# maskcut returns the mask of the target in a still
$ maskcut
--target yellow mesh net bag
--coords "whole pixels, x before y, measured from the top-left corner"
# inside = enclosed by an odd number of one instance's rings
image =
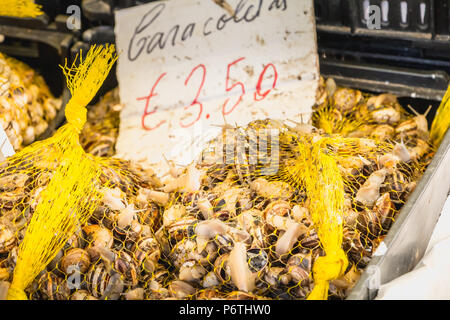
[[[2,175],[12,172],[17,176],[27,177],[33,179],[46,167],[52,169],[52,176],[48,185],[40,194],[40,200],[37,204],[19,248],[16,266],[14,270],[13,281],[8,292],[8,299],[26,299],[25,289],[55,256],[79,225],[84,223],[92,213],[101,196],[96,187],[102,172],[99,163],[85,153],[78,140],[79,134],[86,120],[86,106],[98,90],[116,59],[114,55],[114,46],[92,48],[78,66],[67,67],[63,69],[67,79],[67,85],[73,95],[66,107],[66,116],[68,123],[56,132],[54,136],[44,141],[35,143],[8,159]],[[28,209],[27,204],[23,203],[23,215]]]
[[[438,109],[434,120],[433,120],[430,132],[430,137],[432,142],[435,146],[439,146],[447,131],[450,126],[450,86],[446,92]]]
[[[343,222],[344,184],[335,160],[324,148],[327,139],[314,139],[301,139],[298,144],[297,157],[294,164],[286,167],[287,178],[297,182],[298,186],[303,185],[310,202],[309,208],[311,212],[311,217],[316,229],[317,234],[324,250],[325,256],[318,257],[314,263],[313,272],[315,283],[313,291],[309,294],[308,299],[326,299],[328,295],[328,281],[339,278],[345,272],[348,262],[346,255],[341,247],[343,236]],[[307,140],[315,140],[314,142]]]
[[[31,18],[36,17],[43,14],[42,10],[40,5],[35,4],[33,0],[0,0],[0,16],[5,16],[25,18]]]

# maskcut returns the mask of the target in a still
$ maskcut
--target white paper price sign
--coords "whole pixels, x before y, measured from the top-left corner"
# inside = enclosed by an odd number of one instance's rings
[[[121,114],[120,133],[117,144],[118,157],[158,163],[165,156],[183,164],[189,163],[200,153],[205,142],[216,136],[224,123],[242,125],[257,119],[300,119],[301,114],[307,119],[314,103],[319,76],[313,4],[312,0],[179,0],[175,1],[160,1],[122,10],[116,12],[116,40],[119,52],[118,73],[121,101],[125,106]]]

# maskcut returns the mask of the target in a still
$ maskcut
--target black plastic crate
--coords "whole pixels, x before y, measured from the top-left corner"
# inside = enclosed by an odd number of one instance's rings
[[[353,34],[362,34],[392,37],[406,37],[420,39],[432,39],[438,34],[449,35],[448,18],[448,8],[449,1],[429,0],[314,0],[315,5],[316,17],[318,23],[319,29],[326,29],[330,26],[334,26],[336,31],[346,32],[350,31]],[[380,29],[372,29],[368,27],[369,11],[369,6],[376,6],[380,14]]]
[[[46,138],[52,134],[56,128],[58,128],[64,120],[64,108],[70,97],[70,93],[66,86],[64,77],[59,66],[64,64],[66,59],[70,60],[70,49],[76,37],[73,33],[62,31],[47,13],[36,18],[22,18],[0,17],[0,33],[3,37],[0,47],[0,52],[4,53],[26,63],[39,72],[45,80],[54,96],[62,98],[62,106],[56,117],[49,125],[47,129],[37,140]]]
[[[324,60],[351,61],[370,63],[421,70],[438,70],[450,73],[450,22],[449,18],[450,0],[314,0],[317,25],[319,54]],[[367,24],[367,9],[370,5],[379,8],[380,18],[380,29],[375,29]]]
[[[70,93],[66,86],[66,82],[59,65],[72,64],[82,49],[85,54],[91,44],[110,43],[114,42],[114,37],[106,37],[104,31],[95,37],[91,37],[91,41],[83,41],[84,34],[93,35],[91,29],[100,25],[101,29],[105,22],[99,20],[90,21],[81,9],[81,29],[70,30],[67,26],[67,20],[71,13],[67,12],[68,7],[74,5],[82,9],[82,4],[86,1],[78,0],[36,0],[42,7],[43,14],[34,18],[23,18],[0,16],[0,33],[3,37],[0,43],[0,52],[4,53],[25,62],[40,73],[44,78],[54,96],[63,98],[63,106],[56,117],[49,125],[48,130],[36,139],[44,139],[51,135],[65,120],[64,110],[66,104],[70,98]],[[99,97],[117,85],[115,70],[112,70],[99,92],[92,102],[95,103]],[[109,27],[113,33],[113,29]]]
[[[63,97],[63,106],[54,123],[49,128],[48,132],[40,138],[45,138],[57,127],[64,121],[64,107],[70,96],[65,84],[65,79],[59,66],[65,63],[72,64],[81,51],[85,53],[89,50],[90,46],[96,44],[114,43],[114,9],[138,4],[143,1],[129,0],[36,0],[36,3],[42,6],[43,15],[33,18],[21,18],[0,16],[0,32],[4,37],[4,41],[0,43],[0,51],[25,62],[42,74],[54,95]],[[115,64],[92,103],[98,102],[99,97],[118,85],[115,73]],[[70,6],[79,6],[81,15],[81,29],[68,29],[67,20],[73,12],[67,12]]]

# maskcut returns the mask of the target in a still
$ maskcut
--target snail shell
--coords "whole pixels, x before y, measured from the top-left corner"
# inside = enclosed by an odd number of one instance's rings
[[[12,191],[16,189],[17,188],[23,188],[30,177],[26,174],[20,173],[16,173],[14,174],[10,174],[4,175],[0,177],[0,190],[3,191]]]
[[[169,237],[171,241],[179,241],[186,238],[192,237],[194,234],[194,228],[195,224],[199,221],[195,218],[190,216],[186,216],[181,218],[176,221],[172,222],[167,228],[168,234],[169,232]]]
[[[266,208],[263,213],[264,218],[268,225],[275,229],[286,230],[290,227],[291,224],[296,222],[290,218],[291,206],[287,201],[279,200],[278,201],[274,201],[269,204]]]
[[[216,300],[223,299],[223,293],[217,289],[209,288],[208,289],[197,291],[196,296],[195,295],[196,300]]]
[[[126,242],[128,248],[131,242],[132,243],[136,242],[137,240],[143,232],[145,232],[145,226],[139,223],[138,220],[132,220],[129,225],[124,228],[120,228],[118,225],[114,226],[113,231],[113,235],[115,239]]]
[[[371,235],[375,237],[379,234],[382,229],[378,214],[373,210],[369,209],[366,209],[362,212],[361,212],[358,218],[358,230],[365,234]]]
[[[134,289],[128,290],[125,294],[125,299],[128,300],[144,300],[144,294],[145,292],[143,288],[136,288]]]
[[[190,282],[197,282],[201,280],[206,273],[207,272],[205,268],[196,262],[191,260],[184,263],[181,267],[179,273],[179,279],[183,281]]]
[[[378,125],[372,133],[371,136],[372,139],[383,141],[388,140],[393,138],[395,133],[395,129],[391,126],[386,124],[381,124],[383,125]]]
[[[109,248],[111,248],[114,240],[113,235],[110,230],[109,230],[98,225],[91,225],[83,227],[83,230],[86,234],[86,239],[89,245],[90,246],[94,246],[92,247],[99,246]]]
[[[40,291],[45,299],[52,300],[68,300],[70,293],[70,291],[65,280],[49,272],[45,272],[40,278],[38,282]]]
[[[221,250],[225,252],[229,252],[233,249],[234,243],[233,238],[231,235],[227,234],[219,234],[215,236],[214,241]]]
[[[8,253],[16,244],[16,240],[17,240],[13,232],[6,225],[0,224],[0,253]]]
[[[374,121],[379,124],[395,124],[400,120],[401,116],[399,111],[394,107],[382,107],[384,108],[377,109],[371,112],[371,116]]]
[[[320,241],[317,232],[316,233],[315,229],[312,228],[307,231],[306,235],[302,238],[300,242],[300,246],[303,248],[312,249],[316,248],[320,245]]]
[[[142,269],[149,273],[153,273],[157,267],[157,263],[161,255],[160,247],[158,241],[152,237],[144,237],[137,241],[133,249],[135,258]]]
[[[138,269],[135,260],[129,255],[123,251],[119,251],[119,252],[115,254],[114,269],[122,275],[123,275],[123,278],[129,285],[134,286],[138,284]]]
[[[374,207],[374,210],[377,214],[379,218],[382,228],[386,230],[388,229],[390,225],[393,220],[392,220],[394,212],[394,207],[390,197],[390,193],[383,193],[377,201]]]
[[[247,251],[247,260],[249,268],[252,273],[260,273],[264,271],[268,265],[269,261],[269,259],[268,254],[264,250],[257,248],[253,248],[248,250]]]
[[[406,189],[408,182],[404,175],[399,171],[397,170],[392,170],[392,172],[387,175],[384,185],[381,189],[382,192],[389,192],[390,195],[393,201],[398,200],[402,198],[402,196],[406,190]]]
[[[358,267],[365,267],[370,260],[370,251],[366,249],[361,240],[361,234],[359,231],[355,230],[344,229],[343,248],[348,256],[350,261],[354,262]]]
[[[350,111],[354,109],[354,108],[362,99],[362,95],[361,91],[345,88],[340,88],[335,91],[333,95],[333,99],[335,103],[336,108],[341,112],[345,113]]]
[[[124,286],[123,282],[120,274],[114,272],[108,273],[103,263],[99,263],[92,266],[86,276],[86,281],[88,285],[88,290],[94,297],[98,298],[115,300],[119,299],[122,292],[123,292]]]
[[[213,271],[209,271],[204,277],[201,282],[202,287],[205,288],[209,288],[214,287],[219,285],[220,283],[216,275]]]
[[[220,284],[225,284],[231,281],[231,270],[228,264],[229,257],[228,253],[218,256],[214,263],[214,272]]]
[[[267,284],[271,287],[275,289],[278,289],[282,287],[287,285],[291,280],[292,279],[291,275],[286,272],[285,268],[281,267],[269,267],[264,276],[264,279]]]
[[[163,216],[163,225],[168,228],[171,224],[175,223],[181,218],[186,215],[186,208],[182,205],[174,205],[164,211]]]
[[[259,300],[263,299],[263,298],[253,294],[241,291],[234,291],[227,294],[227,295],[225,299],[228,300]]]
[[[74,292],[70,298],[70,300],[99,300],[90,294],[87,290],[78,290]]]
[[[253,190],[260,196],[269,199],[277,199],[286,200],[291,198],[294,192],[293,188],[287,183],[283,181],[268,181],[263,178],[256,178],[250,185],[252,190]]]
[[[361,213],[358,218],[358,228],[361,232],[369,234],[374,237],[378,236],[382,231],[387,229],[392,221],[394,207],[390,199],[390,193],[383,193],[377,200],[373,209],[366,209]]]
[[[79,268],[79,272],[84,273],[88,270],[91,262],[90,257],[87,251],[79,248],[74,248],[67,251],[63,258],[62,258],[60,263],[61,269],[67,275],[71,274],[75,271],[74,268]]]
[[[299,253],[290,257],[286,265],[286,269],[287,273],[291,276],[293,280],[302,285],[308,284],[311,279],[310,275],[312,267],[312,258],[311,254],[305,254]]]
[[[184,299],[194,294],[196,289],[186,282],[178,280],[176,280],[171,282],[168,286],[168,290],[169,290],[171,296],[178,299]]]
[[[160,210],[158,206],[154,203],[150,202],[144,209],[144,211],[138,211],[138,215],[142,224],[149,226],[152,230],[156,230],[157,227],[159,227]]]

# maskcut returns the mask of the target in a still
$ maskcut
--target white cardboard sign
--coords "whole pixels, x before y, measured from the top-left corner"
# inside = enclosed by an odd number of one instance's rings
[[[119,157],[152,163],[161,162],[164,156],[181,164],[189,164],[201,151],[204,143],[216,136],[224,123],[242,125],[257,119],[294,119],[300,121],[300,114],[308,120],[315,98],[319,75],[314,14],[312,0],[179,0],[175,1],[160,1],[117,11],[115,33],[119,56],[117,73],[119,82],[121,101],[124,105],[116,150]]]

